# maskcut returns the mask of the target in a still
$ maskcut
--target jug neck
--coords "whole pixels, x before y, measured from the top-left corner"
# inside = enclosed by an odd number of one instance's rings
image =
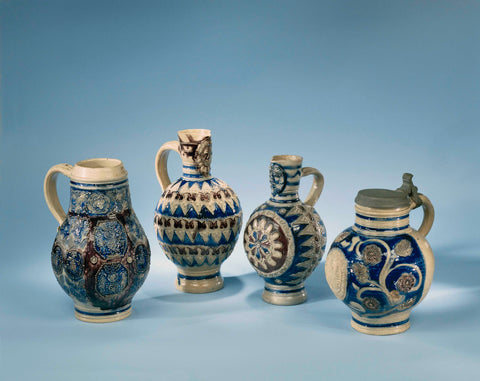
[[[270,201],[275,203],[284,204],[295,203],[300,201],[298,192],[301,173],[302,158],[298,156],[288,155],[279,155],[273,157],[270,166],[269,174],[271,190],[271,196]]]
[[[183,166],[183,173],[182,175],[185,180],[192,181],[207,179],[211,178],[210,171],[212,152],[212,147],[210,131],[208,130],[183,130],[178,132],[180,153]]]
[[[364,235],[379,236],[394,236],[400,234],[406,233],[411,230],[409,223],[409,214],[410,208],[408,207],[393,209],[380,209],[361,206],[357,204],[355,206],[355,223],[353,227],[356,231]]]
[[[210,167],[208,167],[208,170],[204,169],[203,170],[199,169],[197,165],[194,164],[196,163],[186,162],[182,160],[182,176],[183,180],[190,181],[198,181],[207,180],[213,177],[210,174]]]
[[[128,179],[97,184],[93,183],[82,182],[71,180],[70,185],[71,189],[70,198],[69,214],[91,217],[99,217],[108,215],[123,214],[131,209],[131,203],[128,183]]]

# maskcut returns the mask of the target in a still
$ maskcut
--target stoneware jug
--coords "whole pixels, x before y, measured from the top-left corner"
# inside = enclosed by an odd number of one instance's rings
[[[51,257],[54,273],[63,290],[74,300],[75,315],[78,319],[89,322],[108,322],[120,320],[131,315],[131,300],[146,278],[150,264],[150,247],[146,236],[132,208],[126,171],[121,161],[114,159],[99,158],[80,161],[73,166],[66,164],[55,165],[47,173],[44,183],[45,202],[60,225],[53,246]],[[56,177],[59,172],[70,178],[70,205],[67,216],[58,199],[56,187]]]
[[[355,224],[338,235],[331,247],[326,260],[325,269],[326,279],[335,296],[342,301],[351,309],[352,315],[351,326],[359,332],[375,335],[385,335],[401,333],[409,328],[410,324],[409,320],[411,309],[423,299],[430,288],[434,271],[434,259],[432,251],[425,237],[430,230],[434,217],[434,209],[428,198],[417,192],[417,188],[413,184],[411,174],[403,174],[403,186],[396,190],[376,189],[360,190],[355,200]],[[423,221],[417,232],[409,224],[409,211],[423,205],[424,215]]]
[[[290,155],[273,156],[271,161],[269,174],[271,190],[271,198],[254,210],[247,223],[244,234],[244,247],[249,261],[260,276],[264,278],[265,284],[262,299],[269,303],[280,305],[291,305],[303,303],[307,297],[304,284],[305,279],[310,275],[319,262],[325,250],[326,232],[323,222],[313,207],[317,201],[322,191],[324,183],[323,175],[316,169],[302,166],[303,157]],[[308,175],[314,175],[313,182],[310,192],[303,203],[299,198],[298,190],[301,178]]]
[[[159,243],[168,258],[177,266],[178,272],[175,285],[178,290],[190,293],[206,293],[216,291],[223,287],[223,279],[220,274],[220,266],[231,254],[237,240],[242,221],[242,212],[239,200],[234,191],[224,182],[210,175],[210,169],[212,148],[210,131],[202,129],[178,131],[178,140],[165,143],[159,150],[156,157],[156,173],[163,192],[155,212],[154,225]],[[182,176],[171,184],[167,169],[167,160],[170,150],[180,154],[183,166]]]

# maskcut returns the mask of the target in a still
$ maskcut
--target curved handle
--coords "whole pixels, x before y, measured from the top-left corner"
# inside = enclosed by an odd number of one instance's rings
[[[179,143],[178,141],[171,141],[162,145],[157,153],[155,161],[155,167],[158,180],[163,192],[171,182],[168,173],[167,164],[168,156],[170,151],[175,151],[180,154]]]
[[[424,210],[424,215],[423,220],[419,229],[417,231],[425,237],[426,237],[430,230],[432,226],[434,219],[435,214],[433,205],[430,201],[426,196],[422,194],[418,194],[422,202],[423,212]]]
[[[61,173],[68,177],[70,177],[73,167],[68,164],[59,164],[50,168],[45,177],[44,184],[44,194],[46,202],[52,214],[61,226],[66,217],[66,214],[61,205],[58,196],[56,186],[56,180],[58,173]]]
[[[324,178],[322,174],[316,169],[311,167],[303,167],[301,170],[301,178],[309,175],[313,175],[314,177],[312,186],[304,202],[304,203],[313,207],[318,200],[322,192],[324,185]]]

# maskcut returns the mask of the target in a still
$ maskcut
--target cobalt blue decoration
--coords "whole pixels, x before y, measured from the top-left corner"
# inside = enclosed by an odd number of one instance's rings
[[[325,270],[327,281],[335,296],[344,302],[352,311],[351,326],[359,332],[375,335],[384,335],[400,333],[410,328],[410,310],[425,297],[431,284],[434,270],[434,259],[432,251],[425,237],[431,228],[434,217],[434,209],[427,197],[418,193],[412,181],[412,175],[404,173],[402,186],[395,191],[383,189],[362,189],[358,194],[355,207],[356,213],[354,226],[348,228],[338,235],[331,247],[326,261]],[[422,205],[426,214],[418,232],[409,226],[409,211]]]
[[[264,278],[265,284],[263,299],[267,302],[280,305],[290,305],[303,303],[307,297],[304,282],[318,264],[325,250],[326,238],[325,226],[313,206],[317,201],[322,191],[324,183],[323,175],[316,169],[308,167],[302,168],[302,157],[290,155],[279,155],[272,158],[269,175],[272,196],[268,201],[258,207],[252,214],[246,226],[244,237],[244,246],[248,259],[258,274]],[[299,199],[298,190],[301,177],[311,174],[315,176],[308,198],[303,202]]]
[[[66,164],[60,164],[51,168],[45,177],[45,197],[50,210],[60,224],[51,253],[52,266],[57,280],[66,293],[73,299],[75,306],[75,315],[78,319],[89,322],[107,322],[119,320],[129,316],[131,312],[131,301],[135,293],[145,281],[150,265],[150,250],[147,238],[131,206],[127,175],[121,161],[113,159],[92,159],[79,162],[73,167]],[[68,214],[64,212],[57,197],[55,176],[60,172],[70,178],[71,193]]]
[[[223,287],[223,280],[220,274],[220,266],[231,254],[237,241],[242,221],[242,212],[239,200],[234,191],[224,182],[210,175],[211,151],[211,135],[209,130],[194,130],[178,131],[179,141],[166,142],[158,152],[156,159],[156,171],[163,193],[156,209],[154,223],[158,240],[167,257],[177,266],[178,272],[175,285],[178,290],[191,293],[204,293],[216,291]],[[181,155],[183,166],[183,176],[171,184],[167,169],[167,158],[170,150],[176,151]]]

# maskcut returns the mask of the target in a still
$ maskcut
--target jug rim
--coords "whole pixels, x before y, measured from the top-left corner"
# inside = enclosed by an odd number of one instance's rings
[[[92,158],[77,162],[73,168],[70,178],[74,181],[88,183],[104,183],[126,179],[128,174],[121,160],[110,158]]]
[[[291,165],[301,165],[303,160],[303,157],[298,155],[282,154],[280,155],[276,155],[272,156],[271,161],[271,162],[280,163],[287,163]]]
[[[205,138],[207,137],[211,137],[211,130],[207,129],[186,129],[182,130],[179,130],[177,133],[180,142],[185,143],[192,143],[200,141]]]

